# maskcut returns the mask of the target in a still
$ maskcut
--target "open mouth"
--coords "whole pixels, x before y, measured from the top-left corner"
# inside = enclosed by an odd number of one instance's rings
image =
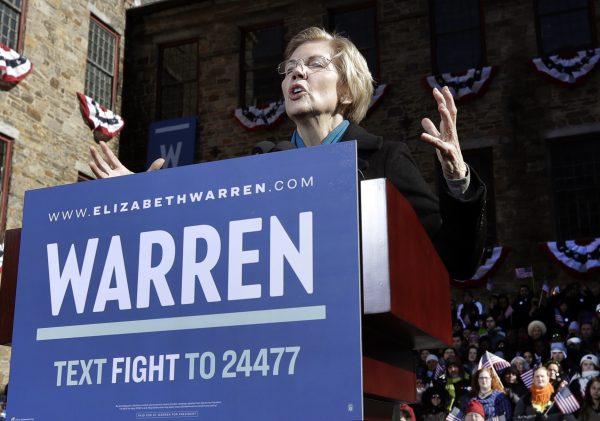
[[[300,97],[304,94],[307,93],[305,89],[302,86],[298,85],[293,85],[289,90],[289,98],[292,100],[298,99]]]

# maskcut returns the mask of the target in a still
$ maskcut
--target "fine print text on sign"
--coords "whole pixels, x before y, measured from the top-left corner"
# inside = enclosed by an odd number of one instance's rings
[[[186,419],[337,420],[362,419],[362,397],[356,157],[355,142],[223,161],[27,192],[24,212],[7,419],[55,420],[68,419],[95,420]]]

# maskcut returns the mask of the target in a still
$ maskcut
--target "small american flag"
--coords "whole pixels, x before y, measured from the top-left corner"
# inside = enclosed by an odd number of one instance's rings
[[[434,375],[435,380],[445,373],[445,366],[439,363],[438,363],[435,370]]]
[[[507,361],[493,354],[488,351],[481,357],[478,365],[478,369],[484,368],[488,368],[492,367],[497,370],[501,370],[510,367],[510,363]]]
[[[532,386],[533,382],[533,377],[534,371],[535,370],[531,369],[530,370],[523,372],[520,376],[524,384],[528,389]]]
[[[577,400],[567,387],[563,387],[555,396],[555,402],[563,414],[570,414],[578,410],[580,406]]]
[[[465,418],[464,417],[459,408],[455,407],[451,411],[446,418],[446,421],[461,421]]]
[[[515,274],[518,279],[532,278],[534,276],[533,274],[533,270],[531,266],[527,267],[521,268],[515,268]]]

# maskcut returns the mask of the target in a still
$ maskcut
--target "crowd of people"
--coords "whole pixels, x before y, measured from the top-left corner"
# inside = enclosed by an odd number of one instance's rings
[[[517,296],[491,295],[487,304],[477,300],[470,291],[465,292],[461,303],[452,302],[453,324],[452,346],[444,349],[420,351],[417,360],[417,392],[420,402],[405,410],[408,419],[437,420],[512,420],[600,420],[600,379],[599,374],[600,338],[600,297],[592,292],[584,282],[569,284],[562,292],[558,286],[551,290],[546,286],[535,294],[527,285],[521,285]],[[482,356],[487,363],[482,364]]]

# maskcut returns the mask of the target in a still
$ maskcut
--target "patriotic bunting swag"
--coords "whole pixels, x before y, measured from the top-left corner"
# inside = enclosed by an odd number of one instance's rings
[[[234,116],[236,119],[246,130],[253,131],[272,127],[281,122],[285,112],[285,106],[283,100],[270,103],[266,108],[260,108],[252,106],[243,108],[239,108],[234,111]]]
[[[554,242],[548,242],[541,245],[549,254],[552,258],[560,267],[576,277],[585,277],[593,272],[600,271],[600,238],[596,238],[586,244],[577,243],[573,240]]]
[[[595,66],[600,59],[600,48],[576,52],[575,57],[567,58],[562,58],[557,55],[546,57],[535,58],[532,60],[538,72],[548,76],[563,84],[570,85],[576,84],[581,78],[589,73]]]
[[[124,128],[124,121],[120,116],[107,109],[99,104],[91,98],[81,93],[77,93],[81,106],[83,115],[87,123],[92,130],[100,134],[105,138],[109,139],[117,135]]]
[[[483,263],[477,270],[472,278],[468,280],[459,280],[451,279],[451,285],[460,288],[472,288],[479,287],[486,283],[486,280],[495,273],[508,254],[509,249],[506,247],[498,246],[496,247],[489,247],[484,250],[483,259]]]
[[[485,91],[490,81],[494,71],[493,66],[488,66],[482,68],[470,69],[465,73],[461,75],[454,75],[450,73],[446,73],[438,75],[432,75],[425,78],[426,84],[429,88],[436,88],[440,89],[447,85],[455,99],[463,101],[469,99],[482,95]]]
[[[284,99],[275,102],[271,102],[266,108],[261,108],[253,106],[234,109],[234,117],[247,131],[252,131],[271,128],[277,125],[283,120],[285,112],[285,108]],[[376,105],[377,105],[390,86],[385,84],[380,84],[375,89],[369,105],[369,111]]]
[[[10,83],[17,83],[29,74],[33,67],[30,61],[6,45],[0,43],[0,80]]]

